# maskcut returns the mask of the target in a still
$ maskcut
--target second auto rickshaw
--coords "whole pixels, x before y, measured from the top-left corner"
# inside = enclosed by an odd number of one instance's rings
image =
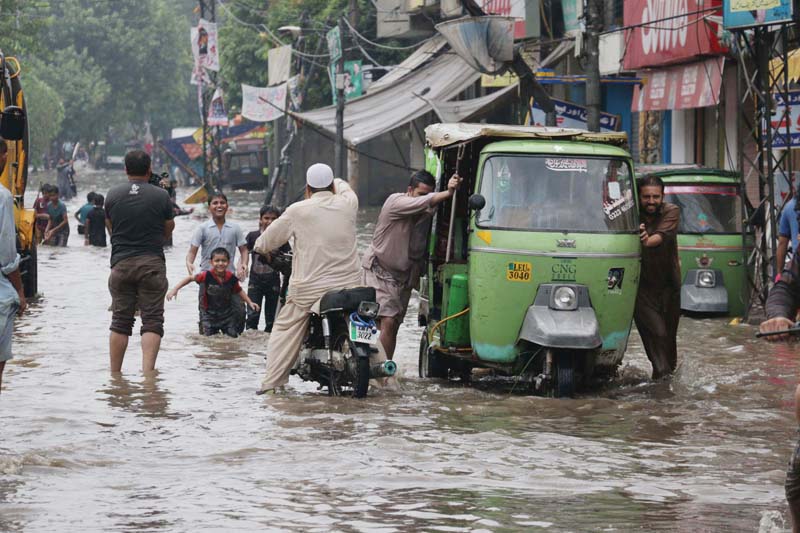
[[[455,198],[440,205],[431,226],[427,275],[421,280],[420,323],[426,327],[420,343],[419,368],[420,377],[468,377],[474,367],[484,367],[517,377],[534,391],[568,397],[581,381],[614,372],[622,360],[629,335],[639,277],[640,259],[637,199],[631,156],[624,148],[625,133],[593,133],[572,129],[472,124],[436,124],[426,128],[426,166],[441,188],[454,172],[464,179]]]

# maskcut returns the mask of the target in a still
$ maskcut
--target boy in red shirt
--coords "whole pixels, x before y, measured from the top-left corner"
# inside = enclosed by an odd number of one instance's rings
[[[260,309],[259,305],[253,302],[242,289],[237,278],[227,269],[231,258],[226,248],[219,247],[212,251],[210,260],[212,268],[195,275],[187,276],[166,295],[167,300],[172,300],[180,289],[192,282],[196,282],[201,286],[202,294],[202,306],[204,311],[201,316],[201,324],[204,335],[210,336],[221,332],[232,337],[238,337],[236,312],[232,304],[232,295],[237,294],[251,308],[256,311]]]

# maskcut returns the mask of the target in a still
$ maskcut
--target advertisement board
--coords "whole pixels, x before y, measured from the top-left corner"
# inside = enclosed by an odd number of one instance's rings
[[[559,127],[585,129],[587,128],[587,110],[585,107],[566,101],[551,98],[555,106],[556,114],[556,125]],[[617,115],[601,112],[600,119],[600,130],[608,132],[618,131],[621,125],[621,117]],[[546,113],[535,100],[531,108],[531,120],[530,125],[543,126],[546,124]]]
[[[793,12],[793,0],[724,0],[723,25],[725,29],[745,28],[792,21]]]
[[[624,26],[635,26],[625,32],[626,51],[623,64],[626,71],[689,61],[698,56],[711,55],[718,55],[726,51],[717,38],[717,24],[713,22],[713,17],[719,15],[718,10],[709,11],[709,7],[721,7],[721,0],[713,0],[709,2],[701,0],[626,0],[624,4]]]

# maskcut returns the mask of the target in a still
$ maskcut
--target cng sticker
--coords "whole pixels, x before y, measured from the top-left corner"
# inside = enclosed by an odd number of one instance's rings
[[[531,282],[532,268],[531,263],[525,262],[510,262],[507,264],[506,279],[510,281],[523,282]]]

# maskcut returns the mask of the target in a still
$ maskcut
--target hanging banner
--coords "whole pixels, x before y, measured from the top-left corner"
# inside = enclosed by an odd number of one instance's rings
[[[720,15],[717,11],[704,11],[711,7],[721,6],[721,0],[625,0],[624,5],[624,26],[633,28],[625,31],[625,55],[623,64],[625,70],[633,70],[692,60],[698,56],[723,54],[725,50],[717,38],[717,24],[713,22],[711,17]]]
[[[269,49],[268,54],[268,85],[272,86],[285,82],[289,79],[291,67],[292,49],[292,45],[283,46]]]
[[[723,25],[725,29],[743,28],[787,22],[791,22],[793,15],[793,9],[792,0],[724,0]]]
[[[800,147],[800,90],[788,91],[788,106],[782,93],[773,93],[774,109],[770,121],[773,132],[772,145],[773,148],[786,148],[788,143],[791,148]],[[786,132],[787,124],[789,128],[789,138],[787,143]]]
[[[219,61],[217,38],[217,24],[200,19],[197,27],[191,28],[190,33],[193,57],[195,65],[214,71],[218,71],[220,66]]]
[[[562,0],[562,7],[564,26],[565,32],[571,32],[580,31],[582,26],[581,19],[583,15],[583,1],[575,0]]]
[[[211,126],[228,126],[228,117],[224,105],[222,89],[217,88],[212,97],[209,109],[207,125]]]
[[[242,116],[250,120],[257,122],[267,122],[272,121],[283,116],[286,103],[287,87],[286,83],[273,87],[260,88],[242,84]]]
[[[199,65],[195,64],[193,67],[190,82],[193,85],[209,85],[211,82],[210,76],[207,70]]]
[[[334,26],[326,35],[327,44],[330,57],[329,59],[330,63],[335,63],[341,57],[342,53],[341,38],[338,26]]]
[[[587,110],[585,107],[566,101],[550,98],[555,105],[556,119],[556,123],[557,127],[583,129],[587,129]],[[604,112],[600,113],[600,128],[602,132],[609,132],[618,131],[621,124],[621,120],[620,116]],[[546,113],[535,100],[531,108],[531,125],[538,126],[544,126],[546,123]]]

